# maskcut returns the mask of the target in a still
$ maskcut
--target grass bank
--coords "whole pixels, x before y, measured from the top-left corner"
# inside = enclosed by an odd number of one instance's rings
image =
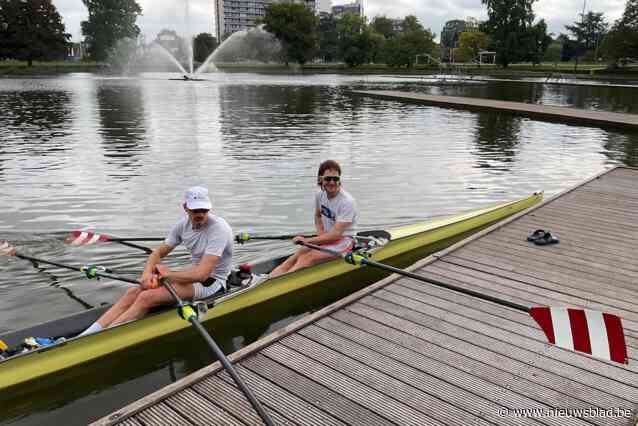
[[[582,63],[575,67],[573,63],[547,63],[536,65],[526,63],[518,64],[511,64],[508,68],[504,69],[496,65],[457,64],[443,68],[433,65],[417,65],[412,68],[396,68],[381,64],[366,64],[352,69],[343,64],[307,64],[303,66],[278,64],[222,63],[216,65],[220,71],[229,72],[249,72],[286,74],[319,73],[360,74],[426,75],[431,74],[449,73],[503,77],[547,77],[551,75],[558,77],[597,79],[615,79],[619,80],[638,79],[638,67],[628,67],[612,70],[607,68],[605,64],[592,64]],[[78,61],[35,62],[30,68],[25,61],[0,61],[0,75],[53,75],[65,73],[84,72],[101,72],[108,73],[108,69],[94,62]]]
[[[46,62],[34,61],[30,68],[26,61],[5,60],[0,62],[0,75],[54,75],[66,73],[83,72],[98,72],[98,67],[95,62],[81,61],[50,61]]]
[[[420,75],[448,73],[502,77],[547,77],[551,74],[556,77],[562,76],[571,78],[604,79],[638,79],[638,67],[628,67],[615,70],[608,69],[606,65],[594,64],[580,64],[575,68],[573,63],[545,64],[535,65],[524,63],[511,65],[505,69],[496,65],[458,64],[444,68],[430,65],[418,65],[409,69],[404,67],[398,68],[380,64],[367,64],[354,68],[349,68],[344,64],[307,64],[303,66],[287,66],[280,64],[235,64],[216,64],[221,71],[230,72],[258,72],[281,73],[326,73]]]

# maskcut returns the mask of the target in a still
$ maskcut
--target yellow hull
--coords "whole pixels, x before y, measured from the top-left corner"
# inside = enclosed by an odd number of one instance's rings
[[[35,351],[0,362],[0,390],[84,363],[144,342],[188,328],[190,324],[178,317],[175,311],[170,310],[133,322],[114,327],[92,335],[70,340],[60,345],[53,346],[48,350]],[[471,211],[463,214],[388,230],[393,239],[373,254],[373,259],[380,262],[414,251],[480,228],[514,214],[535,204],[542,199],[542,192],[517,201]],[[200,320],[206,322],[265,302],[306,287],[334,279],[341,278],[361,267],[350,265],[340,260],[336,260],[275,278],[243,292],[235,293],[219,300]]]

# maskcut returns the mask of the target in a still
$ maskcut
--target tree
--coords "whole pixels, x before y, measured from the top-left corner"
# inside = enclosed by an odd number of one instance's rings
[[[459,36],[459,47],[461,51],[456,53],[456,60],[459,60],[458,54],[464,55],[467,54],[466,61],[474,59],[478,57],[480,51],[487,49],[490,43],[489,36],[483,32],[462,32]]]
[[[384,59],[383,52],[384,54],[384,47],[386,39],[383,35],[378,33],[371,27],[367,27],[364,31],[363,36],[366,44],[369,51],[368,58],[372,63],[382,63]]]
[[[533,63],[535,65],[540,63],[547,49],[552,42],[552,38],[547,32],[547,26],[544,20],[542,18],[540,21],[531,27],[528,31],[527,43],[528,47],[528,54],[526,59]]]
[[[82,0],[88,10],[88,21],[81,21],[81,29],[87,43],[90,56],[97,61],[103,61],[107,59],[110,51],[116,44],[119,39],[126,38],[135,38],[140,34],[140,29],[135,23],[142,10],[135,0]]]
[[[349,67],[355,67],[367,62],[369,53],[368,46],[369,31],[366,30],[365,18],[353,13],[347,12],[342,14],[337,23],[338,41],[338,54]]]
[[[600,44],[608,30],[608,25],[605,20],[602,12],[598,13],[590,11],[586,15],[580,14],[582,20],[574,22],[574,25],[566,25],[565,27],[574,37],[578,43],[582,45],[584,51],[591,50],[597,51]]]
[[[204,62],[211,53],[215,50],[217,46],[217,42],[216,38],[209,33],[200,33],[195,37],[193,42],[194,46],[193,48],[194,52],[194,60],[198,62]]]
[[[622,17],[616,21],[603,42],[603,50],[612,61],[613,65],[617,66],[619,61],[624,62],[626,58],[638,58],[638,0],[628,0]]]
[[[338,44],[339,36],[337,28],[337,21],[333,14],[326,14],[319,17],[317,32],[318,34],[318,56],[323,59],[324,62],[333,62],[338,59]]]
[[[491,37],[493,41],[497,60],[505,69],[512,62],[523,60],[528,56],[529,40],[529,34],[528,32],[532,25],[534,19],[534,15],[532,11],[532,5],[535,0],[481,0],[487,6],[488,12],[488,20],[484,25],[485,30]]]
[[[274,3],[266,8],[266,13],[263,19],[264,29],[274,35],[280,42],[284,51],[286,66],[290,62],[297,62],[302,65],[314,57],[317,47],[317,19],[313,12],[303,4],[281,3]]]
[[[373,19],[371,25],[372,29],[377,33],[383,36],[386,40],[395,37],[396,33],[394,29],[394,25],[393,20],[388,18],[384,16],[378,16]]]
[[[410,15],[406,17],[402,23],[402,31],[395,37],[386,42],[385,55],[387,64],[391,66],[406,66],[409,68],[413,67],[417,55],[427,53],[432,53],[434,46],[434,34],[428,29],[424,29],[415,16]]]
[[[557,64],[561,59],[562,44],[558,41],[552,41],[545,52],[543,59],[544,62],[551,62]]]
[[[50,0],[0,0],[0,47],[0,59],[11,59],[26,60],[31,67],[34,60],[42,59],[46,60],[64,58],[70,35],[65,32],[65,27],[57,10]]]

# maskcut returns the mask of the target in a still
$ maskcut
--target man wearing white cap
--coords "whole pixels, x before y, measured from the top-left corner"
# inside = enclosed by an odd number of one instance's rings
[[[173,302],[173,298],[165,287],[158,287],[155,271],[159,270],[161,276],[170,280],[181,298],[194,300],[206,298],[226,289],[226,281],[231,269],[233,246],[233,236],[232,229],[224,219],[209,213],[212,205],[206,188],[195,186],[185,192],[183,207],[188,215],[174,225],[164,242],[152,252],[147,261],[140,280],[141,286],[128,289],[126,294],[81,335],[93,333],[110,326],[141,318],[152,307]],[[160,264],[160,260],[170,253],[178,244],[183,244],[191,253],[191,267],[178,271],[173,271]]]

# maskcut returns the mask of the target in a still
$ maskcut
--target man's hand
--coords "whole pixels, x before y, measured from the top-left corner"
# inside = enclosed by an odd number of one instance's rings
[[[299,244],[301,242],[306,242],[306,238],[304,236],[300,235],[299,236],[295,236],[292,241],[293,241],[294,244]]]
[[[139,280],[140,284],[143,289],[149,289],[151,284],[151,280],[153,279],[153,273],[154,272],[145,270],[141,276]]]
[[[168,274],[171,272],[170,268],[164,265],[159,264],[155,266],[156,273],[158,274],[160,278],[168,278]]]

